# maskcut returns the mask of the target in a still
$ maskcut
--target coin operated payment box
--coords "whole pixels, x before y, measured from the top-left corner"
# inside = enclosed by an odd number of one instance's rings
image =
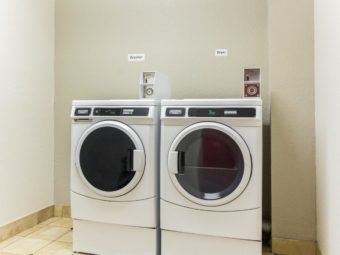
[[[260,87],[261,83],[261,69],[259,68],[247,68],[245,69],[244,70],[244,97],[260,97],[261,95]]]
[[[142,72],[140,80],[140,84],[139,93],[141,99],[167,99],[171,98],[171,83],[169,78],[165,75],[159,72],[155,71],[149,71],[147,72]]]

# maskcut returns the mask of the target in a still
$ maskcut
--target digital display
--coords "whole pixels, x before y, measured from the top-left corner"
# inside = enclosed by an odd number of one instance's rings
[[[215,110],[210,109],[209,111],[208,109],[208,115],[211,116],[217,116],[217,111]]]
[[[121,109],[119,108],[95,108],[94,113],[94,115],[99,116],[119,116],[121,112]]]

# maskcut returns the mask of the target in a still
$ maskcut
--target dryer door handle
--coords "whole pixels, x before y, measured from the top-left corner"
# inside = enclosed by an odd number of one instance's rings
[[[184,173],[185,153],[180,151],[170,151],[169,154],[168,162],[169,162],[168,166],[169,168],[169,172],[172,174],[184,174]]]
[[[144,170],[145,161],[145,157],[144,150],[128,150],[128,154],[127,158],[128,164],[128,171],[131,171],[140,172]]]

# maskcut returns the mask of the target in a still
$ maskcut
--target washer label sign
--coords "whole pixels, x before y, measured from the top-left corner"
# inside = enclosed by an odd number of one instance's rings
[[[145,60],[145,54],[128,54],[128,61],[131,62],[144,62]]]

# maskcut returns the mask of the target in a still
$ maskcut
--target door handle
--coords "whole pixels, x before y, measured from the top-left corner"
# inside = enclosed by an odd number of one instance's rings
[[[128,150],[127,159],[127,171],[132,171],[139,172],[144,170],[145,162],[145,157],[144,150]]]
[[[169,172],[172,174],[184,174],[185,157],[185,153],[180,151],[170,151],[169,153],[168,160],[168,164]]]

